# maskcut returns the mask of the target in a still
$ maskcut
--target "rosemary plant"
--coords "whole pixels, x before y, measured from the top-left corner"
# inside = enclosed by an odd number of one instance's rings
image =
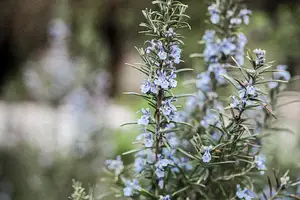
[[[299,180],[291,181],[287,172],[283,173],[274,170],[275,184],[271,182],[271,177],[267,177],[269,192],[264,191],[262,187],[256,184],[260,177],[264,175],[267,168],[265,163],[266,157],[261,153],[262,129],[267,128],[266,121],[268,117],[275,117],[268,99],[268,88],[278,92],[281,84],[289,80],[290,76],[283,65],[273,69],[271,63],[266,62],[266,51],[257,48],[253,53],[248,52],[246,57],[251,66],[245,64],[244,59],[245,55],[244,50],[247,40],[244,34],[238,32],[240,25],[249,23],[249,18],[252,12],[242,6],[238,0],[216,0],[209,6],[208,11],[211,23],[215,29],[206,31],[203,40],[206,46],[203,54],[193,54],[192,57],[203,57],[205,61],[207,70],[198,75],[197,85],[198,91],[197,97],[189,101],[183,118],[179,113],[175,104],[177,98],[185,95],[174,95],[171,90],[177,86],[176,75],[184,70],[177,70],[175,66],[181,62],[181,48],[183,36],[178,32],[183,28],[189,28],[189,24],[183,20],[188,17],[185,13],[187,6],[178,1],[172,0],[155,0],[151,2],[156,6],[157,10],[147,9],[143,11],[146,22],[140,24],[145,30],[140,32],[151,37],[144,48],[136,48],[144,63],[128,64],[148,76],[141,86],[141,93],[126,93],[140,97],[148,102],[149,108],[143,108],[138,112],[141,116],[136,122],[128,124],[138,124],[142,133],[136,139],[137,148],[123,154],[134,154],[135,160],[133,164],[124,166],[120,156],[115,160],[106,161],[107,171],[111,176],[111,189],[117,198],[124,196],[133,199],[185,200],[244,199],[258,199],[299,198],[291,188],[300,184]],[[234,92],[229,97],[228,105],[225,109],[216,91],[221,87],[227,87],[231,85]],[[262,118],[253,117],[253,113],[262,113]],[[273,79],[265,80],[272,73]],[[238,75],[229,71],[237,71]]]
[[[176,75],[184,70],[176,70],[176,65],[181,62],[181,55],[183,42],[183,38],[178,31],[184,28],[189,28],[189,24],[183,20],[188,17],[185,13],[187,6],[178,1],[172,0],[156,0],[151,2],[159,9],[157,10],[145,9],[143,12],[146,22],[139,25],[145,29],[141,32],[152,38],[146,42],[147,48],[137,48],[137,49],[144,63],[139,64],[128,64],[132,67],[145,74],[147,78],[141,86],[141,93],[128,93],[126,94],[138,95],[148,102],[149,108],[144,108],[140,110],[141,118],[136,122],[140,127],[142,133],[137,137],[136,142],[141,148],[128,153],[135,153],[135,161],[131,175],[134,179],[126,177],[123,173],[123,165],[120,159],[107,161],[108,168],[114,171],[117,183],[122,189],[118,191],[119,195],[135,198],[169,199],[177,193],[180,185],[184,185],[182,179],[185,170],[191,170],[191,167],[186,156],[176,157],[175,152],[179,142],[171,128],[175,126],[177,122],[176,115],[177,109],[175,105],[177,98],[171,90],[177,86]]]

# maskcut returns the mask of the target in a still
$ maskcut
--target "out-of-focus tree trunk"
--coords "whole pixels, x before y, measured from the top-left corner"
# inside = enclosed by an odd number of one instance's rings
[[[0,76],[0,88],[17,74],[20,70],[21,65],[33,52],[37,52],[45,47],[47,43],[47,33],[48,23],[53,15],[52,11],[56,1],[54,0],[18,0],[14,1],[8,0],[0,1]]]
[[[120,0],[112,0],[107,2],[106,8],[101,21],[98,25],[98,30],[99,34],[102,33],[104,40],[106,44],[109,48],[109,56],[108,71],[111,77],[109,96],[113,97],[117,94],[120,76],[120,69],[122,65],[123,51],[123,46],[124,42],[123,40],[124,36],[124,32],[121,27],[122,25],[118,18],[118,13],[120,5]]]

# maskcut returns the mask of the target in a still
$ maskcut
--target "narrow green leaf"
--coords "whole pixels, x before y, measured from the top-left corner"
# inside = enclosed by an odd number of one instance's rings
[[[271,178],[270,180],[269,176],[267,176],[269,188],[269,195],[272,196],[272,187]]]
[[[199,160],[199,159],[195,157],[191,154],[180,148],[177,148],[177,150],[186,156],[194,160]]]
[[[147,99],[151,99],[151,97],[149,97],[149,96],[134,92],[125,92],[122,94],[126,95],[130,95],[139,96]]]
[[[295,182],[289,185],[291,186],[295,186],[300,185],[300,181],[296,181],[298,182]]]
[[[157,197],[153,194],[149,192],[149,191],[142,188],[139,190],[139,191],[141,195],[146,196],[144,197],[149,197],[149,198],[157,200]]]
[[[246,80],[248,81],[248,79],[247,75],[244,70],[239,64],[234,57],[231,57],[232,59],[235,63],[239,69]]]
[[[141,151],[141,149],[134,149],[132,150],[127,151],[123,153],[122,154],[122,155],[126,155],[135,153]]]
[[[173,197],[182,192],[186,191],[190,186],[187,186],[183,188],[179,190],[178,190],[171,195]]]
[[[204,55],[200,53],[194,53],[189,56],[191,58],[202,58]]]
[[[176,70],[176,73],[184,72],[189,71],[193,71],[195,69],[189,68],[182,68],[184,69],[180,69]]]
[[[185,122],[171,121],[169,121],[176,124],[180,124],[185,125],[192,128],[194,127],[190,124]]]
[[[121,127],[129,125],[136,125],[138,123],[136,122],[129,122],[121,124]]]
[[[265,81],[257,82],[255,85],[263,84],[271,82],[275,82],[284,83],[288,83],[288,81],[280,80],[269,80]]]
[[[223,74],[220,75],[222,76],[235,86],[236,89],[238,89],[238,86],[235,80],[227,75]]]

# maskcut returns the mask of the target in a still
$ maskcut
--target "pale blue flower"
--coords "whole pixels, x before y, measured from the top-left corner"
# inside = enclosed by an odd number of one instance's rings
[[[164,49],[164,47],[161,41],[159,41],[157,42],[158,50],[158,54],[157,54],[160,60],[166,60],[168,55],[167,54]]]
[[[124,196],[130,197],[128,196],[133,196],[134,191],[133,190],[131,187],[125,187],[123,190]]]
[[[212,91],[212,86],[210,74],[209,72],[204,72],[200,73],[197,77],[198,79],[196,85],[197,83],[197,88],[201,90],[203,92],[208,92]]]
[[[167,140],[170,146],[173,148],[177,147],[180,143],[179,139],[178,138],[174,132],[170,132],[169,134],[168,132],[167,139]]]
[[[188,171],[192,170],[193,169],[192,165],[191,165],[189,160],[185,157],[180,157],[179,161],[178,159],[179,163],[178,161],[178,166]]]
[[[247,25],[249,24],[249,17],[252,13],[252,11],[247,9],[243,9],[241,10],[240,11],[239,16],[243,18],[244,23]]]
[[[226,69],[221,64],[217,63],[212,63],[214,64],[210,64],[208,70],[209,72],[213,72],[215,76],[215,78],[219,85],[223,85],[227,83],[226,79],[222,76],[224,75],[228,74],[227,73]]]
[[[208,109],[206,112],[206,114],[204,118],[202,119],[200,123],[202,127],[206,129],[209,128],[210,125],[216,125],[219,121],[216,113],[213,112]]]
[[[136,158],[135,159],[134,164],[135,172],[139,173],[143,171],[146,165],[146,160],[144,158],[138,157]]]
[[[145,147],[148,148],[152,147],[154,142],[153,137],[153,135],[149,133],[145,138],[144,143]]]
[[[142,93],[146,93],[145,94],[149,92],[151,88],[151,83],[148,79],[144,84],[142,84],[140,88]]]
[[[218,44],[214,43],[207,43],[206,47],[203,54],[204,54],[204,60],[207,62],[216,62],[218,58],[218,55],[220,51],[220,46]]]
[[[145,83],[140,86],[141,92],[145,94],[147,94],[151,92],[151,93],[156,94],[157,94],[158,90],[156,85],[151,82],[150,80],[146,80]]]
[[[278,72],[274,72],[274,79],[277,80],[281,80],[281,79],[286,81],[290,80],[291,76],[289,72],[287,70],[287,66],[285,65],[278,65],[277,68],[277,70],[281,70]]]
[[[234,56],[236,60],[241,66],[244,65],[244,55],[245,57],[244,49],[246,45],[248,42],[247,38],[246,37],[243,33],[239,33],[237,39],[236,45],[237,45],[236,51]]]
[[[221,138],[222,135],[223,134],[218,131],[214,131],[211,136],[214,141],[219,141],[220,137]]]
[[[202,39],[204,41],[207,43],[211,43],[215,40],[214,39],[216,32],[215,30],[206,30],[204,35]]]
[[[157,45],[155,41],[156,40],[151,40],[150,43],[151,46],[147,47],[146,50],[147,55],[148,54],[152,52],[153,51],[155,51]]]
[[[145,161],[145,163],[152,164],[155,162],[155,155],[152,150],[153,149],[146,148],[148,149],[144,149],[140,151],[136,154],[136,158],[143,158]]]
[[[224,107],[222,102],[215,100],[214,100],[213,104],[213,108],[218,111],[220,112],[224,111]]]
[[[171,199],[170,195],[162,196],[161,194],[159,200],[171,200]]]
[[[158,88],[155,84],[151,84],[151,86],[150,90],[153,94],[157,94],[158,92]]]
[[[160,189],[163,189],[164,183],[164,178],[159,178],[158,181],[158,185]]]
[[[227,56],[228,55],[232,54],[236,49],[236,45],[233,43],[232,39],[230,39],[224,38],[220,44],[220,51],[224,53],[223,54]]]
[[[177,86],[177,81],[175,80],[177,76],[175,72],[173,70],[170,75],[168,77],[169,86],[172,88],[178,87]]]
[[[231,95],[232,103],[229,105],[233,108],[235,108],[241,111],[242,111],[243,107],[243,103],[238,99],[236,98],[238,97],[232,96]]]
[[[119,157],[118,155],[116,160],[106,160],[105,163],[106,164],[108,169],[114,171],[115,174],[118,175],[121,173],[124,168],[124,166],[120,156]]]
[[[174,164],[172,160],[165,158],[162,157],[162,155],[159,155],[159,158],[155,165],[156,169],[157,168],[163,169],[169,165],[173,165]]]
[[[137,179],[133,179],[132,181],[128,180],[125,181],[125,188],[123,190],[124,196],[131,197],[129,196],[133,196],[133,195],[138,193],[141,188]]]
[[[151,117],[150,109],[149,108],[145,109],[143,107],[141,111],[140,111],[143,115],[141,117],[138,121],[138,124],[141,125],[147,126],[149,124]]]
[[[242,23],[242,19],[238,18],[231,18],[230,21],[231,24],[234,25],[240,25]]]
[[[240,88],[238,92],[239,94],[239,96],[242,101],[246,101],[248,97],[249,98],[252,98],[258,96],[257,89],[257,88],[253,86],[251,81],[244,87],[240,86]]]
[[[173,161],[165,158],[162,158],[161,154],[159,157],[159,160],[156,162],[155,167],[156,168],[155,171],[156,176],[159,182],[159,186],[162,190],[163,187],[163,183],[165,182],[163,182],[165,167],[167,167],[169,165],[174,165]]]
[[[256,96],[256,88],[254,86],[250,85],[249,84],[246,88],[247,94],[251,96]]]
[[[173,99],[167,99],[163,104],[163,105],[161,109],[162,113],[166,116],[174,115],[177,109],[172,103]]]
[[[247,38],[246,37],[243,33],[239,33],[238,36],[237,45],[241,48],[243,49],[248,42]]]
[[[166,60],[167,58],[167,54],[162,47],[158,53],[159,58],[162,60]]]
[[[174,112],[173,111],[172,115],[169,116],[169,119],[175,122],[184,122],[187,118],[188,116],[186,112],[182,111],[176,112],[178,111]]]
[[[227,10],[226,16],[227,18],[231,18],[234,14],[234,11],[230,10]]]
[[[264,171],[268,169],[267,168],[265,164],[266,160],[266,157],[263,155],[257,155],[259,156],[255,156],[255,161],[254,161],[256,165],[256,167],[258,170],[262,170],[259,172],[262,174],[264,174]]]
[[[208,7],[208,10],[211,17],[210,19],[213,24],[217,24],[219,23],[221,18],[220,15],[220,10],[217,5],[218,4],[212,4],[212,5]]]
[[[204,153],[202,157],[203,162],[206,163],[210,162],[211,160],[211,156],[210,152],[212,148],[211,144],[210,146],[203,146]]]
[[[173,165],[174,164],[172,160],[168,159],[167,159],[160,157],[160,158],[156,164],[155,165],[156,168],[164,169],[165,167],[169,165]]]
[[[180,63],[180,59],[182,50],[180,49],[178,45],[175,44],[170,47],[171,53],[171,57],[175,58],[174,59],[174,63],[178,64]]]
[[[163,178],[164,176],[164,168],[156,168],[155,173],[158,178]]]
[[[176,34],[173,29],[174,28],[169,28],[168,31],[166,31],[164,35],[167,37],[171,37],[176,36]]]
[[[198,100],[196,97],[188,97],[186,102],[185,109],[186,107],[185,111],[189,114],[194,111],[197,106]],[[203,101],[202,103],[204,104]]]
[[[169,81],[168,83],[166,72],[160,71],[158,71],[157,74],[158,75],[154,81],[154,83],[158,86],[159,86],[164,89],[168,89],[169,85]]]
[[[148,148],[152,147],[154,142],[152,133],[148,132],[147,133],[145,129],[145,132],[141,134],[138,136],[137,136],[136,140],[142,141],[141,140],[143,139],[145,147]]]
[[[256,197],[256,194],[252,191],[246,188],[243,189],[243,191],[238,183],[237,188],[236,195],[239,199],[250,200]]]
[[[254,52],[256,56],[256,61],[255,59],[256,66],[260,67],[264,65],[265,63],[265,55],[266,51],[261,49],[256,49],[252,52]]]
[[[278,65],[277,68],[278,72],[274,72],[273,75],[274,79],[277,80],[282,80],[289,81],[291,77],[290,73],[287,71],[285,70],[287,70],[287,66],[285,65]],[[268,83],[268,87],[271,89],[277,88],[279,85],[279,83],[275,81]]]
[[[279,84],[278,82],[268,82],[268,87],[271,89],[277,88]]]
[[[164,49],[162,42],[158,40],[159,41],[153,40],[150,41],[150,46],[145,49],[147,50],[145,50],[147,54],[148,54],[152,52],[157,52],[157,54],[160,60],[166,60],[168,55],[167,54]]]
[[[216,69],[215,74],[215,79],[216,79],[218,84],[220,85],[224,85],[228,83],[226,79],[225,79],[223,75],[227,75],[227,70],[223,67],[219,67],[221,68]]]

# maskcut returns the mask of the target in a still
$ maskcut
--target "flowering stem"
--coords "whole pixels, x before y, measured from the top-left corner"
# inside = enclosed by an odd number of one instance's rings
[[[155,116],[156,130],[156,144],[155,157],[156,163],[158,160],[158,156],[160,152],[161,135],[160,133],[161,119],[160,109],[162,105],[162,102],[164,97],[164,93],[163,89],[159,88],[159,91],[157,96],[157,100]]]

